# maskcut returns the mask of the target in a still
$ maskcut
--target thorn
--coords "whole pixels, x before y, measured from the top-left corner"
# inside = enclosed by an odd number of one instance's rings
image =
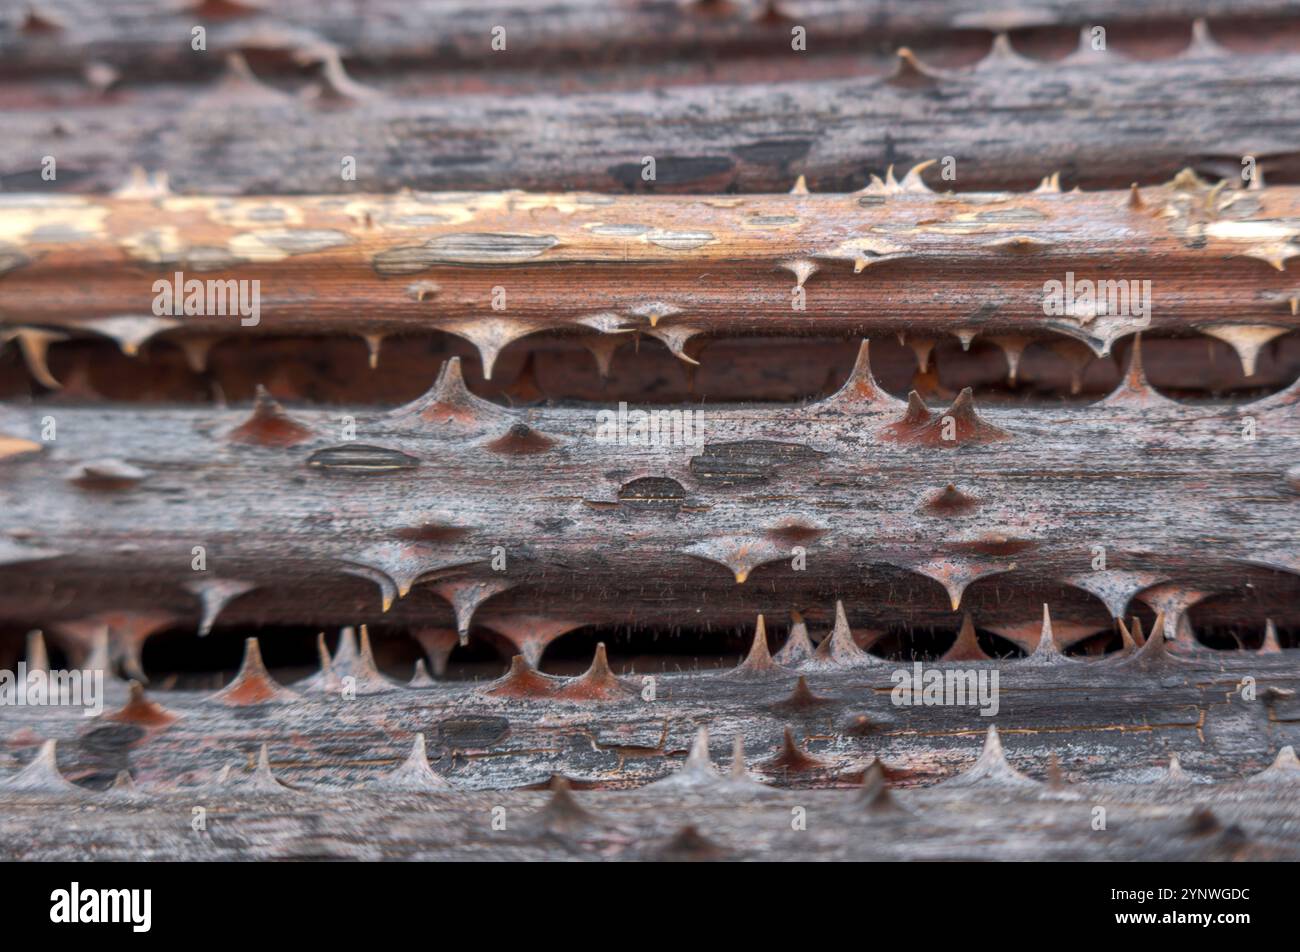
[[[1218,44],[1213,37],[1207,22],[1204,18],[1198,18],[1193,21],[1190,43],[1181,55],[1184,58],[1195,58],[1218,57],[1228,55],[1228,51]]]
[[[1189,167],[1183,167],[1166,186],[1177,191],[1203,191],[1208,188],[1207,183],[1198,176],[1194,170]]]
[[[810,194],[807,185],[805,176],[801,174],[797,178],[789,193],[793,195],[805,195]],[[802,286],[802,280],[799,285]]]
[[[767,564],[784,560],[788,550],[763,537],[742,536],[711,539],[692,544],[683,550],[685,554],[722,565],[731,571],[737,584],[744,584],[755,569]]]
[[[9,791],[48,793],[63,793],[82,794],[84,790],[63,777],[58,768],[56,754],[56,741],[51,739],[42,744],[35,758],[17,773],[0,784],[0,788]]]
[[[901,190],[905,193],[920,194],[933,194],[933,190],[926,184],[921,176],[922,172],[937,163],[937,159],[929,159],[916,164],[906,173],[900,185]]]
[[[414,401],[392,411],[392,416],[400,419],[413,416],[427,423],[482,427],[514,418],[510,412],[470,393],[463,380],[460,357],[453,357],[444,363],[432,388]]]
[[[317,81],[309,95],[317,101],[331,105],[350,106],[379,98],[383,95],[377,90],[357,82],[348,75],[338,50],[330,46],[314,47],[298,58],[303,65],[314,64],[318,67],[319,73]]]
[[[11,340],[16,340],[28,371],[39,384],[51,390],[59,390],[63,385],[51,374],[47,362],[49,345],[68,339],[68,335],[62,333],[24,327],[0,330],[0,346]]]
[[[1134,335],[1134,341],[1129,361],[1129,366],[1124,378],[1114,391],[1101,401],[1101,405],[1136,406],[1148,406],[1156,404],[1172,402],[1158,393],[1149,383],[1144,372],[1141,353],[1142,337],[1140,332]]]
[[[1042,179],[1040,183],[1030,194],[1058,194],[1061,192],[1060,183],[1060,171]]]
[[[110,794],[129,799],[134,799],[143,795],[136,786],[129,770],[124,769],[118,771],[113,782],[108,791]]]
[[[1105,604],[1112,618],[1121,618],[1131,601],[1140,591],[1160,582],[1167,581],[1167,577],[1153,572],[1109,569],[1077,573],[1068,577],[1064,580],[1071,585],[1082,589],[1097,597]]]
[[[374,578],[383,593],[385,613],[391,605],[390,594],[403,599],[423,577],[439,572],[476,565],[479,560],[469,561],[439,557],[431,544],[419,541],[401,542],[380,542],[362,549],[344,560],[350,565],[368,569],[375,573]]]
[[[923,64],[909,47],[897,48],[894,70],[884,81],[889,85],[909,89],[931,88],[937,86],[944,77],[944,74]]]
[[[1266,620],[1265,636],[1258,652],[1262,654],[1277,654],[1281,653],[1276,626],[1273,620],[1270,618]]]
[[[919,338],[914,337],[908,344],[915,354],[918,364],[918,371],[922,373],[926,372],[935,342],[931,339]]]
[[[965,588],[972,582],[985,577],[1010,571],[1016,567],[1015,563],[1005,566],[996,566],[990,567],[989,563],[977,563],[944,557],[940,557],[925,563],[912,566],[913,570],[938,582],[943,586],[950,598],[952,611],[959,611]]]
[[[974,764],[966,771],[954,777],[942,781],[938,786],[955,787],[984,786],[1009,787],[1037,787],[1039,783],[1011,767],[1007,761],[996,729],[993,725],[989,725],[981,754]]]
[[[368,333],[360,335],[367,346],[368,356],[368,365],[371,370],[377,369],[381,350],[385,335],[378,333]]]
[[[466,645],[474,614],[479,606],[496,595],[513,587],[516,583],[504,579],[478,580],[473,578],[439,583],[433,587],[434,591],[450,603],[455,614],[460,645]]]
[[[1127,626],[1126,626],[1122,617],[1115,617],[1120,631],[1122,642],[1122,646],[1120,650],[1120,655],[1128,655],[1137,650],[1138,644]]]
[[[1164,663],[1170,660],[1166,644],[1165,621],[1165,615],[1163,611],[1158,613],[1150,635],[1136,652],[1122,660],[1123,663],[1139,664],[1144,665]]]
[[[509,671],[506,675],[482,689],[480,693],[486,696],[523,699],[552,697],[560,690],[559,679],[543,674],[531,665],[523,655],[516,655],[512,658]]]
[[[484,380],[491,381],[495,362],[502,350],[515,341],[544,329],[531,323],[499,318],[475,318],[444,323],[440,328],[467,341],[475,347],[479,354]]]
[[[870,367],[869,348],[869,341],[865,339],[861,341],[854,365],[847,381],[840,389],[826,400],[823,406],[862,409],[887,409],[892,410],[898,405],[898,401],[881,388],[876,381]]]
[[[953,644],[938,661],[943,662],[968,661],[985,661],[992,660],[984,651],[979,643],[973,621],[969,613],[965,613],[959,633]]]
[[[763,614],[758,614],[754,637],[748,654],[741,664],[725,674],[726,677],[742,680],[768,680],[786,673],[782,668],[775,663],[769,651]]]
[[[1001,32],[995,36],[989,53],[974,66],[977,71],[1033,68],[1040,64],[1021,55],[1014,49],[1007,33]]]
[[[1010,439],[1011,435],[1006,431],[981,419],[975,409],[972,390],[968,387],[961,391],[946,413],[932,416],[915,390],[910,394],[908,409],[901,421],[888,425],[883,431],[885,436],[898,442],[931,447],[954,447],[962,445],[983,444]]]
[[[801,288],[805,286],[806,281],[819,270],[819,266],[813,261],[809,259],[794,259],[780,262],[778,266],[790,272],[796,277],[797,286]]]
[[[298,699],[298,695],[276,683],[270,676],[263,663],[257,638],[248,638],[242,665],[235,679],[228,685],[213,696],[213,700],[228,706],[251,706],[269,703],[287,703]]]
[[[341,657],[337,663],[332,662],[332,668],[336,676],[342,678],[351,677],[355,679],[355,686],[358,694],[368,694],[381,693],[393,690],[397,687],[381,673],[375,663],[367,624],[361,624],[360,629],[360,649],[355,653],[354,660]],[[353,643],[350,635],[351,629],[345,629],[349,633],[346,639],[341,634],[339,655],[342,655],[345,644],[350,648]]]
[[[133,315],[118,315],[79,322],[86,331],[114,340],[123,355],[132,358],[137,357],[142,346],[157,335],[181,326],[179,321],[169,318]]]
[[[1054,664],[1063,660],[1064,656],[1056,644],[1052,630],[1050,614],[1048,605],[1044,602],[1042,628],[1038,644],[1034,651],[1025,661],[1037,664]]]
[[[206,372],[211,348],[217,339],[210,337],[194,337],[188,336],[179,338],[174,341],[182,350],[188,367],[196,374],[202,374]]]
[[[199,637],[206,637],[211,631],[219,615],[230,602],[258,587],[256,583],[232,579],[205,579],[185,583],[184,587],[198,597],[201,608],[201,614],[198,630]]]
[[[241,53],[233,51],[226,55],[224,72],[208,95],[211,101],[229,106],[231,100],[239,100],[242,104],[257,101],[279,104],[289,102],[291,97],[258,79]]]
[[[612,360],[617,349],[622,345],[623,341],[607,334],[595,337],[584,338],[582,342],[591,353],[596,363],[598,373],[602,381],[608,380],[612,367]]]
[[[242,788],[251,790],[261,793],[282,793],[289,792],[293,789],[275,778],[271,770],[267,744],[263,743],[260,748],[256,767],[251,775],[240,784]]]
[[[123,707],[112,713],[103,715],[106,720],[137,725],[154,729],[162,729],[174,723],[180,716],[169,711],[160,705],[147,699],[144,693],[144,689],[140,682],[133,680],[129,684],[129,699]]]
[[[344,573],[371,581],[381,590],[381,612],[388,613],[399,594],[397,585],[387,573],[380,569],[368,565],[345,563],[340,568]]]
[[[227,437],[231,442],[268,447],[290,447],[311,439],[314,435],[311,430],[292,419],[278,402],[274,400],[264,386],[258,385],[252,414],[245,422],[231,430]]]
[[[685,349],[689,341],[694,337],[702,333],[699,329],[678,325],[656,329],[650,329],[644,332],[663,343],[674,356],[692,366],[700,366],[700,361],[690,356]]]
[[[114,198],[134,200],[153,200],[171,197],[173,194],[169,186],[169,177],[167,172],[163,170],[150,173],[140,166],[133,166],[125,182],[111,193]]]
[[[1293,746],[1288,745],[1281,748],[1272,764],[1264,770],[1248,778],[1247,783],[1294,784],[1300,783],[1300,761],[1297,757]]]
[[[854,796],[854,800],[865,812],[873,814],[895,815],[906,813],[891,793],[883,767],[879,760],[874,758],[863,773],[863,783]]]
[[[1011,336],[996,336],[988,339],[1002,350],[1006,359],[1008,368],[1008,381],[1012,386],[1016,386],[1018,375],[1018,368],[1025,349],[1029,342],[1026,338]]]
[[[1233,348],[1241,363],[1244,375],[1249,378],[1255,376],[1259,354],[1267,343],[1287,332],[1287,328],[1264,325],[1220,324],[1198,328],[1204,333],[1226,343]]]
[[[916,389],[909,392],[907,407],[902,417],[899,421],[887,428],[889,433],[900,439],[910,436],[923,430],[931,421],[931,413]]]
[[[403,763],[385,776],[381,784],[383,789],[408,792],[431,791],[442,791],[451,789],[451,785],[431,769],[426,752],[426,741],[424,733],[416,733],[411,752]]]
[[[1135,181],[1131,186],[1129,194],[1126,204],[1129,209],[1135,211],[1140,211],[1146,208],[1146,203],[1143,201],[1138,184]]]
[[[800,675],[790,696],[785,700],[773,705],[773,709],[798,712],[805,712],[824,705],[830,703],[829,699],[815,695],[810,688],[805,676]]]
[[[612,701],[630,698],[637,695],[636,691],[626,685],[614,675],[608,663],[606,645],[602,642],[597,644],[592,662],[587,671],[580,677],[566,682],[557,692],[557,698],[570,701]]]
[[[1177,783],[1191,783],[1191,777],[1186,773],[1182,767],[1177,753],[1171,753],[1165,777],[1166,782]]]
[[[707,728],[701,726],[698,731],[685,763],[680,770],[647,786],[650,790],[695,790],[717,784],[721,778],[709,756]]]
[[[334,673],[331,658],[326,644],[324,631],[318,633],[317,642],[317,650],[320,669],[317,673],[305,679],[296,685],[297,689],[305,692],[338,693],[342,688],[342,683],[339,677]]]
[[[408,688],[420,689],[424,688],[435,687],[436,683],[430,675],[423,658],[419,658],[416,662],[413,675],[407,685]]]
[[[539,666],[546,647],[559,637],[584,625],[582,621],[529,614],[513,614],[509,615],[490,615],[481,619],[481,624],[502,635],[535,667]],[[453,639],[457,633],[452,632]]]
[[[770,774],[787,774],[812,770],[827,769],[830,765],[824,761],[805,752],[796,742],[790,727],[785,727],[783,733],[782,745],[779,752],[761,765],[764,772]]]
[[[924,512],[937,516],[955,516],[966,515],[979,507],[981,501],[972,495],[958,489],[955,484],[949,483],[944,489],[933,493],[924,501],[920,508]]]
[[[513,456],[534,455],[547,452],[557,445],[558,441],[541,433],[522,422],[515,422],[505,434],[486,444],[484,448],[494,453]]]
[[[792,611],[792,622],[790,631],[785,643],[775,656],[776,663],[783,666],[797,666],[812,658],[815,650],[809,637],[805,620],[798,611]]]
[[[1047,784],[1049,788],[1056,790],[1062,789],[1067,785],[1061,770],[1059,759],[1054,751],[1050,756],[1047,774]]]
[[[441,628],[418,628],[411,630],[411,634],[420,644],[433,675],[440,678],[446,674],[450,654],[458,643],[458,637],[455,629]],[[535,658],[529,656],[527,651],[521,650],[534,666],[540,662],[540,650]]]
[[[813,663],[818,667],[834,667],[853,666],[870,663],[877,663],[878,660],[858,646],[853,637],[846,615],[842,600],[836,600],[835,622],[829,635],[817,647]]]
[[[602,826],[606,825],[604,820],[583,808],[577,801],[573,794],[571,785],[567,779],[561,775],[557,774],[552,776],[549,786],[551,796],[545,805],[530,818],[530,825],[535,824],[547,833],[556,836],[571,834],[586,828]]]
[[[47,649],[42,631],[38,629],[28,632],[26,640],[26,652],[25,656],[28,670],[34,672],[49,672],[49,661]]]

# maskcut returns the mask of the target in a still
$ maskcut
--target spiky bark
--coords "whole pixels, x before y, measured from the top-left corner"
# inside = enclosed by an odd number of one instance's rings
[[[197,86],[142,85],[101,100],[49,111],[39,84],[14,97],[40,106],[0,111],[10,157],[0,169],[6,185],[107,192],[132,165],[169,174],[177,189],[191,193],[351,193],[361,190],[522,188],[531,190],[784,191],[802,173],[816,190],[855,189],[891,164],[903,167],[945,155],[955,158],[955,185],[964,190],[1027,186],[1056,171],[1089,188],[1159,181],[1187,166],[1237,177],[1248,154],[1276,181],[1300,181],[1300,115],[1291,92],[1300,76],[1300,55],[1263,52],[1252,56],[1231,55],[1200,33],[1183,57],[1131,61],[1085,50],[1079,59],[1047,63],[1020,57],[1003,35],[975,68],[943,70],[926,67],[905,49],[889,75],[795,82],[673,86],[648,92],[619,90],[566,96],[515,89],[503,109],[500,94],[405,95],[401,76],[388,91],[352,82],[333,58],[313,96],[294,96],[262,83],[240,58],[224,78]],[[42,180],[40,159],[54,154],[62,171],[52,184]],[[344,176],[344,156],[355,158],[355,180]],[[655,158],[653,179],[647,179],[645,157]],[[795,69],[804,53],[786,52]]]
[[[898,183],[892,175],[855,194],[696,198],[495,193],[250,199],[18,197],[0,201],[9,223],[0,300],[7,336],[38,343],[53,334],[110,336],[129,355],[158,334],[183,344],[201,367],[207,348],[222,337],[283,333],[358,335],[377,351],[386,335],[437,328],[475,344],[489,377],[499,350],[530,335],[549,332],[576,336],[598,354],[635,333],[656,338],[689,363],[693,344],[714,336],[903,333],[919,338],[1010,335],[1013,347],[1033,338],[1067,335],[1106,355],[1115,340],[1140,330],[1156,334],[1210,333],[1236,346],[1249,376],[1261,346],[1298,325],[1299,293],[1284,267],[1297,252],[1300,191],[1286,186],[1259,190],[1212,187],[1186,172],[1164,187],[1118,192],[1058,194],[1050,184],[1032,193],[933,195],[915,169]],[[220,317],[185,281],[260,281],[260,313],[236,315],[237,293],[230,291]],[[1103,286],[1096,303],[1067,313],[1049,301],[1048,282],[1122,282],[1119,308]],[[158,279],[176,287],[159,307]]]

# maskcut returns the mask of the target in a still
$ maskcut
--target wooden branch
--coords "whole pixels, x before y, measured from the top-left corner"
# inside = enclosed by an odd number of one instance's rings
[[[253,654],[234,683],[218,694],[127,692],[110,680],[110,709],[91,720],[74,708],[14,707],[8,769],[0,777],[0,852],[7,858],[139,858],[293,857],[432,858],[485,847],[496,855],[649,858],[688,847],[722,856],[958,858],[973,850],[979,822],[998,822],[998,843],[979,845],[982,857],[1296,858],[1300,853],[1292,821],[1300,770],[1291,747],[1300,737],[1295,705],[1296,667],[1290,657],[1236,653],[1181,659],[1169,655],[1158,632],[1141,649],[1100,662],[1071,661],[1050,649],[1020,663],[940,662],[930,669],[1000,670],[999,734],[973,707],[892,704],[898,662],[848,663],[811,660],[778,667],[757,640],[747,664],[727,674],[657,675],[651,697],[642,678],[617,678],[597,661],[583,678],[558,679],[518,670],[499,682],[403,688],[377,674],[364,639],[360,653],[348,635],[320,674],[286,689],[272,683]],[[818,820],[807,829],[838,832],[835,841],[762,836],[776,810],[788,820],[791,805],[801,805]],[[529,794],[555,774],[581,787],[614,791],[660,779],[633,792]],[[1101,847],[1090,823],[1096,805],[1123,811],[1124,821]],[[60,817],[91,804],[97,818],[62,836]],[[490,810],[504,803],[509,833],[492,832]],[[703,836],[673,840],[688,814]],[[210,825],[195,836],[193,806],[204,807]],[[261,831],[254,844],[241,834],[251,823]],[[1247,677],[1259,693],[1243,697]]]
[[[201,618],[204,630],[229,601],[229,620],[340,625],[377,617],[400,599],[399,624],[449,624],[467,635],[477,607],[488,601],[498,614],[575,618],[575,624],[737,625],[755,612],[825,606],[830,591],[909,605],[908,621],[949,624],[969,583],[1012,571],[1040,586],[1067,582],[1103,600],[1102,625],[1153,584],[1172,582],[1171,619],[1206,593],[1235,588],[1251,570],[1299,571],[1295,462],[1300,444],[1299,385],[1254,403],[1232,406],[1178,405],[1148,388],[1136,353],[1126,381],[1101,404],[1044,411],[976,410],[968,392],[938,411],[887,396],[872,381],[864,345],[852,378],[836,396],[806,407],[689,407],[701,417],[667,416],[656,436],[617,408],[547,407],[511,411],[468,394],[453,360],[425,398],[390,412],[285,411],[266,396],[251,411],[4,406],[0,415],[6,450],[0,522],[11,582],[0,596],[0,614],[44,625],[70,614],[145,608]],[[522,623],[502,626],[522,644],[533,637]],[[866,609],[897,620],[899,609],[867,604]],[[1094,571],[1097,546],[1107,552],[1105,571]],[[207,555],[195,572],[196,545]],[[275,595],[255,601],[254,587]]]
[[[62,104],[41,83],[14,90],[12,105],[0,112],[8,141],[1,179],[8,190],[42,185],[43,156],[58,159],[57,189],[104,192],[134,165],[166,173],[180,192],[246,194],[502,188],[615,191],[786,191],[801,173],[818,190],[848,190],[865,184],[870,174],[947,155],[956,159],[954,186],[964,190],[1028,186],[1055,171],[1091,189],[1160,181],[1186,165],[1236,179],[1248,154],[1271,180],[1300,182],[1300,116],[1290,91],[1300,77],[1300,54],[1230,55],[1200,36],[1185,56],[1146,61],[1075,59],[1047,64],[1022,58],[1003,40],[973,69],[937,70],[903,50],[893,73],[881,77],[687,86],[568,95],[518,90],[503,109],[501,94],[409,95],[398,81],[388,89],[354,83],[334,60],[311,96],[292,95],[262,83],[238,57],[224,78],[201,87],[169,85],[129,87],[106,98]],[[343,177],[345,155],[356,159],[355,181]],[[647,155],[656,160],[654,181],[642,177]],[[1098,117],[1084,132],[1078,117]]]
[[[371,68],[407,64],[442,71],[487,63],[496,54],[491,45],[493,26],[506,27],[510,65],[555,63],[571,69],[576,62],[675,61],[705,54],[735,56],[758,50],[788,48],[792,25],[804,26],[811,50],[851,48],[944,35],[1104,24],[1117,33],[1128,27],[1212,18],[1241,26],[1295,15],[1288,0],[1167,0],[1137,4],[1106,0],[1090,4],[1085,19],[1077,5],[1061,0],[1004,5],[992,11],[981,0],[942,0],[917,3],[859,2],[852,0],[771,3],[748,0],[726,3],[625,0],[616,4],[594,0],[560,0],[542,5],[435,0],[371,0],[359,9],[324,8],[311,0],[277,0],[275,4],[235,0],[97,2],[93,0],[43,0],[26,8],[16,7],[0,26],[0,57],[8,68],[29,76],[36,71],[77,70],[90,61],[107,64],[129,77],[202,75],[210,62],[232,52],[284,48],[306,55],[326,51]],[[206,27],[206,57],[186,55],[193,26]]]
[[[1285,268],[1299,248],[1300,190],[1284,186],[1257,190],[1213,188],[1188,172],[1166,186],[1125,192],[932,194],[914,169],[899,183],[892,176],[853,194],[693,198],[502,193],[245,199],[155,197],[90,198],[28,195],[0,198],[7,219],[0,251],[0,315],[44,384],[57,385],[39,359],[52,334],[109,336],[129,355],[159,333],[186,345],[200,368],[208,346],[222,337],[283,333],[360,335],[377,351],[385,335],[436,328],[474,343],[489,377],[500,349],[528,335],[547,331],[575,335],[598,354],[634,333],[656,338],[689,363],[692,343],[712,336],[909,334],[920,338],[1010,335],[1013,342],[1065,334],[1106,355],[1115,339],[1142,330],[1162,336],[1206,332],[1236,347],[1248,375],[1263,344],[1296,326],[1300,290]],[[185,313],[188,280],[259,282],[259,314],[237,316],[234,293],[219,313]],[[1124,281],[1126,312],[1102,301],[1065,314],[1047,304],[1049,281],[1072,287]],[[157,280],[174,286],[179,271],[182,285],[161,298]]]

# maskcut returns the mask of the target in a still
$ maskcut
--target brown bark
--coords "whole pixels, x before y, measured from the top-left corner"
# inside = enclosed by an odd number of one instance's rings
[[[378,348],[386,334],[444,330],[476,345],[488,375],[501,348],[535,333],[575,335],[597,354],[635,333],[657,339],[688,363],[693,345],[712,336],[904,334],[931,339],[953,333],[967,345],[977,335],[1022,348],[1025,340],[1065,334],[1106,355],[1115,339],[1141,330],[1162,336],[1204,332],[1233,344],[1250,375],[1261,346],[1297,325],[1297,291],[1285,265],[1297,252],[1300,189],[1222,189],[1184,173],[1168,185],[1131,192],[933,194],[914,170],[899,184],[891,177],[859,193],[705,198],[493,193],[251,199],[27,196],[8,198],[0,311],[11,330],[29,327],[33,344],[54,334],[109,336],[130,355],[156,334],[187,345],[200,367],[207,347],[222,337],[273,334],[353,334]],[[158,279],[173,283],[178,271],[184,280],[259,281],[261,304],[257,322],[232,315],[155,313]],[[1069,273],[1081,282],[1149,282],[1149,314],[1141,316],[1136,296],[1125,313],[1046,314],[1047,281],[1065,282]]]

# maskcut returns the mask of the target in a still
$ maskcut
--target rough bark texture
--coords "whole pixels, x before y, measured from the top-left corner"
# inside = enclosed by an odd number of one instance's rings
[[[1300,250],[1300,190],[1282,186],[1258,190],[1215,188],[1186,172],[1166,186],[1125,192],[931,194],[915,170],[899,183],[891,176],[856,194],[743,197],[607,197],[589,194],[537,195],[514,193],[242,199],[159,197],[2,197],[0,315],[7,324],[77,335],[104,334],[132,354],[155,334],[190,343],[199,358],[220,337],[282,333],[354,334],[378,346],[386,334],[438,329],[475,344],[489,376],[498,351],[514,341],[545,331],[576,335],[598,352],[632,333],[655,337],[688,362],[692,344],[712,336],[902,334],[926,338],[1013,335],[1019,342],[1063,333],[1106,355],[1115,339],[1137,332],[1180,335],[1206,330],[1236,345],[1250,373],[1261,345],[1296,326],[1300,291],[1284,267]],[[184,280],[259,280],[260,315],[185,315]],[[1071,315],[1046,313],[1045,282],[1065,282],[1068,274],[1081,282],[1123,281],[1125,312],[1105,300]],[[178,288],[158,316],[156,281],[162,279]],[[1136,293],[1148,281],[1147,312],[1139,316]]]
[[[885,169],[952,155],[960,189],[1022,188],[1055,171],[1088,188],[1163,181],[1185,166],[1236,177],[1244,155],[1256,156],[1265,175],[1277,181],[1300,181],[1300,118],[1292,91],[1300,75],[1300,53],[1230,54],[1207,43],[1195,43],[1184,57],[1130,62],[1108,52],[1056,63],[1031,62],[1000,41],[978,66],[940,72],[901,58],[893,74],[870,77],[617,91],[557,96],[551,91],[421,96],[395,89],[365,89],[333,67],[313,96],[294,95],[264,84],[238,59],[224,78],[201,85],[159,84],[130,87],[109,96],[59,95],[43,85],[15,89],[2,114],[8,148],[0,179],[7,189],[41,187],[42,156],[55,155],[60,170],[53,186],[62,190],[108,191],[132,165],[167,173],[178,192],[237,194],[517,188],[533,190],[786,191],[800,173],[819,191],[855,189]],[[356,159],[355,182],[342,176],[345,155]],[[646,156],[656,158],[654,182],[642,178]]]
[[[1300,769],[1289,746],[1300,737],[1296,668],[1290,656],[1203,653],[1173,658],[1157,634],[1141,649],[1102,661],[1078,662],[1042,649],[1030,660],[1001,666],[1003,707],[996,719],[1010,756],[974,710],[940,706],[897,707],[889,702],[896,663],[812,660],[781,667],[755,658],[727,675],[659,675],[655,700],[645,700],[642,679],[617,679],[597,662],[583,678],[557,679],[523,671],[478,687],[400,687],[382,678],[348,640],[328,668],[288,693],[249,664],[231,687],[217,695],[140,695],[93,721],[66,710],[18,709],[10,744],[23,767],[0,786],[0,853],[9,858],[235,858],[496,858],[1293,859],[1300,857],[1293,821]],[[583,787],[620,788],[668,778],[630,793],[523,794],[506,789],[543,784],[555,774]],[[926,784],[948,775],[947,783],[890,794],[889,786]],[[725,766],[733,738],[740,741],[739,768]],[[38,737],[59,737],[58,750],[35,750]],[[791,829],[795,806],[807,812],[806,830]],[[1106,832],[1095,829],[1098,805],[1109,811]],[[192,828],[195,806],[207,811],[204,830]],[[111,687],[111,703],[127,701],[120,683]],[[807,671],[810,684],[795,684],[795,668]],[[993,666],[968,660],[937,668]]]
[[[972,0],[755,2],[287,3],[53,0],[0,15],[0,396],[0,858],[43,859],[1299,859],[1300,627],[1300,292],[1288,267],[1300,238],[1300,18],[1280,0],[1175,0],[992,8]],[[71,705],[16,704],[7,677],[20,659],[35,672],[72,667],[108,682],[102,715]],[[257,313],[185,313],[186,279],[258,286]],[[1052,282],[1126,282],[1063,314],[1044,307]],[[891,386],[881,387],[863,342],[851,371],[842,342],[867,337]],[[590,378],[546,391],[536,366],[567,379],[580,360]],[[682,382],[620,346],[645,340]],[[998,403],[961,387],[1008,379]],[[180,307],[160,306],[158,282],[175,279]]]
[[[910,600],[917,619],[956,609],[967,584],[1008,571],[1043,585],[1063,581],[1093,592],[1119,617],[1136,593],[1164,581],[1201,593],[1233,589],[1253,570],[1298,570],[1295,467],[1300,448],[1297,386],[1252,404],[1178,405],[1148,388],[1137,360],[1120,388],[1100,404],[1035,413],[997,409],[977,413],[968,392],[940,411],[885,395],[871,379],[865,346],[852,380],[830,399],[801,408],[707,408],[696,432],[667,418],[656,445],[639,445],[635,419],[616,430],[591,407],[508,410],[468,394],[453,361],[424,399],[387,413],[286,412],[267,397],[250,411],[3,408],[5,563],[17,570],[0,601],[6,615],[30,620],[144,606],[193,615],[246,605],[253,616],[331,626],[371,620],[396,601],[401,622],[444,623],[451,602],[465,632],[478,604],[593,623],[739,624],[758,610],[808,609],[836,591],[946,590],[948,598]],[[247,594],[257,588],[311,592],[310,598],[264,601]],[[370,594],[342,580],[346,572],[375,582]],[[1107,552],[1104,571],[1093,571],[1096,545]],[[204,571],[193,571],[195,545],[205,549]],[[56,439],[43,441],[53,417]]]

